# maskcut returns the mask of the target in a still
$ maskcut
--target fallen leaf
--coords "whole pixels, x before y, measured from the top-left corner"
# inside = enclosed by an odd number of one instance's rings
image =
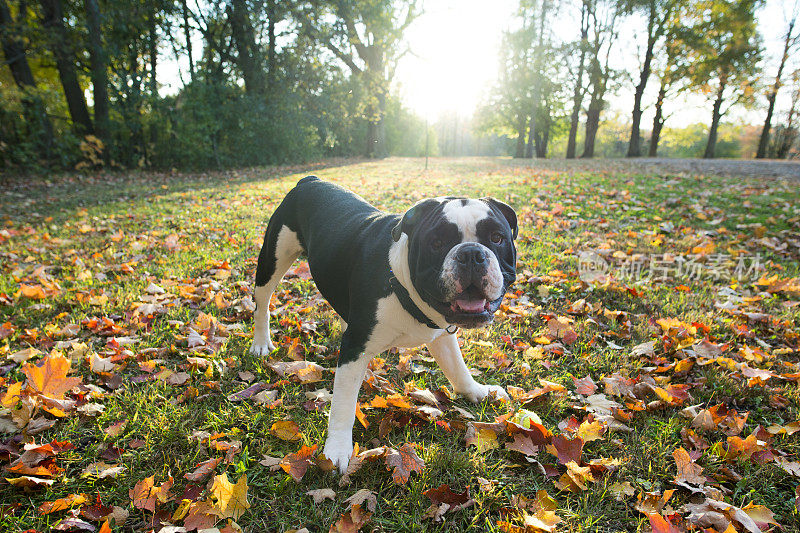
[[[331,526],[330,533],[354,533],[358,531],[370,520],[372,513],[364,511],[359,504],[354,504],[347,512],[343,514],[337,522]]]
[[[335,500],[336,494],[332,489],[328,488],[322,488],[324,489],[309,490],[304,494],[311,496],[315,504],[319,504],[327,499]]]
[[[291,377],[296,377],[300,383],[304,384],[317,382],[322,380],[322,373],[324,368],[315,363],[306,361],[292,361],[290,362],[276,362],[268,363],[267,366],[276,372],[282,377],[286,378]]]
[[[29,385],[38,393],[51,398],[58,399],[62,399],[65,392],[81,383],[81,377],[66,378],[71,366],[71,361],[59,353],[48,354],[44,360],[43,365],[39,367],[29,363],[24,364],[22,369],[28,379]]]
[[[553,437],[551,446],[556,451],[550,450],[553,455],[557,455],[559,463],[565,465],[570,462],[580,463],[584,443],[583,439],[577,436],[573,438],[569,438],[564,435],[557,435]]]
[[[313,463],[312,458],[313,454],[317,447],[316,444],[310,447],[306,446],[302,446],[298,452],[289,454],[282,459],[280,463],[281,468],[292,477],[295,481],[299,482],[305,474],[309,466]]]
[[[199,481],[215,470],[216,468],[223,459],[223,457],[218,457],[216,458],[212,458],[197,464],[196,468],[193,472],[184,474],[184,478],[191,481]]]
[[[590,376],[586,376],[579,379],[573,377],[573,381],[575,385],[577,393],[585,396],[589,396],[595,393],[597,389],[597,386]]]
[[[389,449],[385,459],[386,463],[388,469],[392,470],[392,478],[395,483],[401,485],[405,484],[408,480],[412,472],[421,473],[424,467],[424,462],[417,454],[416,449],[417,445],[412,443],[406,443],[398,449]]]
[[[375,512],[377,501],[376,493],[368,489],[361,489],[345,500],[348,504],[350,509],[354,505],[358,505],[369,510],[371,512]]]
[[[211,512],[222,519],[229,518],[238,519],[250,506],[247,497],[248,488],[246,474],[239,479],[236,484],[231,483],[228,478],[226,472],[219,476],[215,476],[211,490],[211,494],[215,501],[214,507]]]
[[[282,440],[293,442],[300,440],[302,436],[299,425],[295,422],[291,420],[281,420],[273,423],[270,429],[270,434]]]
[[[88,497],[84,494],[72,494],[66,497],[58,499],[54,501],[45,502],[39,506],[38,510],[40,514],[44,515],[59,511],[65,510],[75,506],[79,506],[88,501]]]
[[[661,515],[656,513],[647,514],[650,522],[652,533],[681,533],[681,530],[679,529]]]
[[[101,461],[99,462],[94,462],[83,469],[82,474],[86,476],[96,477],[98,479],[115,478],[120,474],[125,471],[126,467],[119,465],[111,465]]]
[[[499,447],[500,445],[497,438],[497,433],[492,429],[483,426],[478,423],[469,423],[465,435],[465,441],[468,446],[475,446],[478,452],[482,452]]]
[[[673,457],[676,463],[677,473],[674,479],[677,482],[687,483],[697,485],[702,485],[707,481],[706,477],[701,475],[703,469],[692,460],[688,453],[684,448],[681,447],[673,451]]]
[[[443,484],[438,487],[429,489],[423,493],[427,497],[435,504],[439,504],[446,503],[451,507],[464,504],[470,500],[469,492],[469,488],[460,493],[453,492],[448,484]]]
[[[154,512],[155,508],[156,498],[150,494],[154,483],[154,476],[150,476],[136,483],[137,484],[133,488],[129,490],[129,496],[133,503],[134,507],[152,512]]]

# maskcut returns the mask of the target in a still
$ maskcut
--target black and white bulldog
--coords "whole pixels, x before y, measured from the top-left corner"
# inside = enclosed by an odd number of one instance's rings
[[[474,380],[464,362],[455,334],[456,328],[475,328],[491,323],[508,287],[515,279],[517,219],[513,208],[492,198],[475,199],[444,197],[419,201],[402,216],[383,213],[357,195],[336,185],[311,176],[301,179],[280,204],[269,221],[256,272],[254,341],[250,353],[264,356],[275,349],[270,338],[268,302],[281,279],[298,255],[306,254],[315,285],[344,321],[340,352],[335,378],[324,454],[344,473],[353,451],[352,434],[358,393],[370,359],[391,348],[426,345],[456,392],[477,403],[491,394],[507,399],[506,391],[500,386],[480,384]]]

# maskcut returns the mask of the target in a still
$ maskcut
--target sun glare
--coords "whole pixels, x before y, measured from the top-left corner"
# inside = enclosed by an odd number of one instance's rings
[[[433,120],[441,113],[454,111],[462,115],[471,115],[480,102],[488,87],[496,77],[498,68],[498,54],[502,31],[509,23],[515,8],[514,2],[507,0],[488,2],[484,0],[430,0],[424,4],[425,12],[408,30],[406,39],[411,45],[411,52],[404,57],[398,66],[395,80],[404,101],[413,111]]]

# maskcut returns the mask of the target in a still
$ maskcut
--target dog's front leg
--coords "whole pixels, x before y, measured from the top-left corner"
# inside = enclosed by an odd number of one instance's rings
[[[357,399],[368,364],[373,356],[364,354],[355,354],[355,360],[352,354],[346,354],[344,344],[340,356],[340,361],[347,361],[337,367],[335,375],[332,401],[329,414],[328,433],[323,453],[342,473],[346,472],[353,449],[352,435],[355,416]]]
[[[476,382],[470,373],[463,359],[456,335],[444,333],[433,341],[427,344],[429,351],[448,379],[456,392],[465,396],[473,402],[479,402],[494,392],[498,398],[508,399],[508,395],[502,387],[495,385],[486,385]]]

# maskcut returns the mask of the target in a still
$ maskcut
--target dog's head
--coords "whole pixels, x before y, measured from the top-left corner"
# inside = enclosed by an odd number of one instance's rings
[[[448,197],[423,200],[407,211],[392,232],[393,239],[398,242],[405,233],[408,240],[408,265],[411,282],[422,300],[443,316],[448,323],[467,328],[479,327],[491,322],[507,288],[515,279],[516,250],[514,243],[518,231],[516,214],[510,206],[492,198],[474,199]]]

